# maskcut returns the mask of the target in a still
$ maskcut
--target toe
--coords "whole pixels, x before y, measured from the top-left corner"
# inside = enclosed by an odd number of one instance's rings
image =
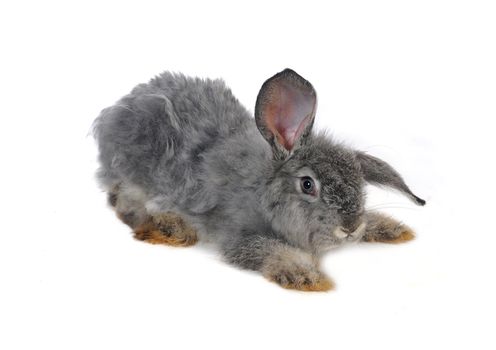
[[[334,285],[332,281],[327,277],[320,273],[313,273],[309,272],[301,275],[296,275],[289,272],[282,271],[271,276],[266,276],[267,279],[278,284],[282,287],[286,289],[304,291],[328,291],[334,289]]]
[[[399,235],[392,239],[388,241],[385,242],[390,243],[391,243],[395,244],[407,242],[412,240],[415,239],[415,235],[413,231],[412,230],[408,228],[404,228]]]

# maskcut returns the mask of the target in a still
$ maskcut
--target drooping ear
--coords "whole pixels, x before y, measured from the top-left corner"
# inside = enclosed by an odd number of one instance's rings
[[[397,190],[403,193],[418,205],[424,206],[426,202],[422,199],[413,194],[404,181],[400,174],[392,167],[387,163],[378,158],[366,154],[362,152],[356,152],[356,157],[359,162],[365,180],[371,184],[388,186]]]
[[[313,125],[316,109],[317,102],[316,93],[311,84],[291,69],[285,69],[285,70],[273,76],[264,83],[258,95],[255,108],[255,117],[257,126],[262,135],[269,143],[272,147],[275,159],[285,159],[295,150],[304,144],[309,135]]]

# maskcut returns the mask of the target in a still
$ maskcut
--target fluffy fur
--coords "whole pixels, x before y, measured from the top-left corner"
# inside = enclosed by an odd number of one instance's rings
[[[98,172],[99,182],[109,194],[109,201],[123,221],[133,228],[137,238],[157,243],[180,242],[195,243],[197,238],[215,243],[227,261],[240,267],[259,271],[267,278],[285,287],[303,290],[328,290],[333,285],[318,268],[318,258],[322,252],[345,243],[359,240],[374,241],[395,241],[403,231],[389,219],[382,225],[381,216],[364,214],[364,182],[390,186],[403,192],[418,204],[426,203],[411,192],[396,171],[382,160],[348,148],[321,134],[312,132],[316,106],[316,95],[312,85],[292,70],[286,69],[265,82],[258,96],[254,120],[221,80],[204,80],[166,72],[135,88],[114,105],[103,110],[95,122],[94,133],[98,143],[101,167]],[[312,179],[315,193],[307,194],[303,189],[302,180]],[[366,230],[367,220],[372,221]]]

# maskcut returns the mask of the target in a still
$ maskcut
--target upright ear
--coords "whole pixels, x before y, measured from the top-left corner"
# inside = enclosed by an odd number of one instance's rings
[[[380,159],[366,154],[362,152],[356,152],[357,158],[360,164],[363,175],[366,181],[372,184],[379,185],[385,185],[400,191],[410,198],[415,204],[423,206],[426,202],[424,200],[414,195],[405,183],[400,174],[388,164]]]
[[[305,143],[309,135],[313,125],[316,109],[317,102],[316,93],[311,84],[291,69],[285,69],[285,70],[268,79],[263,85],[258,95],[255,108],[255,117],[257,126],[261,134],[269,143],[272,147],[275,159],[285,159],[295,150]]]

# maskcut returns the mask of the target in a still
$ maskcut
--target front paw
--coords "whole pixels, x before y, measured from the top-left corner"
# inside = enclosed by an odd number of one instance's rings
[[[266,259],[262,272],[267,279],[278,284],[283,288],[304,291],[328,291],[334,288],[332,281],[319,270],[309,257],[301,253],[285,251],[276,253]]]
[[[396,244],[410,241],[414,239],[415,235],[413,230],[407,226],[391,218],[378,213],[369,213],[367,216],[367,224],[366,231],[362,239],[365,242],[379,242]]]

